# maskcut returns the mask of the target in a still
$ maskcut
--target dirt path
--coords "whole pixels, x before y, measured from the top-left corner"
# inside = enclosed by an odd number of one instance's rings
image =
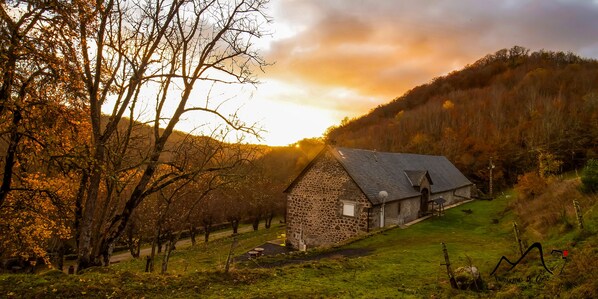
[[[133,258],[129,251],[122,251],[112,255],[110,261],[112,263],[117,263],[131,259]],[[210,233],[210,242],[214,240],[224,238],[232,235],[232,229],[228,230],[224,230]],[[181,249],[186,248],[191,246],[191,238],[179,240],[175,245],[177,249]],[[140,257],[144,258],[145,257],[151,255],[151,246],[149,247],[145,247],[140,250]],[[243,226],[238,228],[238,233],[244,233],[249,232],[253,230],[252,226],[248,225],[249,226]],[[203,233],[196,236],[198,242],[203,242]]]

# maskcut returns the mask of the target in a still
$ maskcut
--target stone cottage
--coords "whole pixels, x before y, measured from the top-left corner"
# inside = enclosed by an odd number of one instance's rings
[[[287,195],[287,240],[293,247],[302,249],[338,243],[366,232],[386,226],[406,223],[430,213],[435,202],[442,202],[446,205],[469,199],[473,185],[449,160],[442,156],[379,152],[375,151],[326,146],[309,164],[285,191]]]

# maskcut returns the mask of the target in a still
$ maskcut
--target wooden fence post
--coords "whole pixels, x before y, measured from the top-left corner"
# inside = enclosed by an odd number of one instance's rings
[[[446,248],[446,246],[444,242],[441,243],[445,261],[445,265],[447,269],[447,273],[449,278],[450,283],[452,288],[456,289],[458,288],[454,275],[450,266],[450,264],[448,252]]]
[[[516,222],[513,222],[514,234],[515,234],[516,242],[517,242],[520,253],[520,255],[523,255],[523,246],[522,241],[520,237],[520,232],[519,230]]]
[[[573,200],[573,204],[575,209],[576,214],[578,223],[580,229],[583,230],[583,214],[581,210],[581,208],[578,201],[577,200]]]
[[[232,241],[231,245],[227,258],[225,268],[225,273],[227,273],[229,272],[229,268],[232,260],[232,255],[233,257],[235,247],[237,242],[237,236],[236,233],[233,237],[233,241]]]

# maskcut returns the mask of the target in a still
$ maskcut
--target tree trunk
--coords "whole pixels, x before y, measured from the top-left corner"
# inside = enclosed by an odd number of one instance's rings
[[[268,213],[266,217],[265,218],[265,228],[268,229],[271,227],[272,221],[274,217],[274,213]]]
[[[165,253],[163,256],[161,271],[161,274],[165,274],[167,271],[168,263],[171,251],[170,248],[170,241],[165,248]]]
[[[127,242],[128,248],[133,258],[137,258],[136,253],[136,249],[139,242],[134,236],[134,225],[132,222],[127,228],[126,232]]]
[[[197,231],[195,225],[190,224],[190,233],[192,247],[196,245],[196,235]]]
[[[102,247],[99,254],[102,257],[103,261],[103,266],[109,266],[110,264],[110,258],[112,254],[114,246],[114,243],[108,244],[101,243]]]
[[[22,118],[20,108],[17,108],[13,113],[13,119],[11,128],[10,139],[9,143],[4,160],[5,163],[4,168],[2,180],[2,184],[0,186],[0,208],[1,208],[11,189],[12,178],[13,174],[13,169],[17,161],[17,148],[20,142],[22,135],[19,131],[19,124]]]
[[[162,235],[158,235],[157,242],[157,252],[159,255],[162,251],[163,240]]]
[[[168,233],[168,242],[165,248],[165,253],[163,258],[162,265],[161,274],[165,274],[167,271],[168,266],[169,258],[171,254],[176,248],[176,244],[180,238],[182,231],[180,231],[176,234],[172,234],[171,230]]]
[[[129,240],[128,244],[129,250],[133,258],[138,258],[139,256],[139,251],[140,243],[141,243],[140,239],[134,238],[133,238]]]
[[[148,262],[147,262],[149,266],[146,266],[147,271],[145,272],[153,272],[154,260],[156,252],[156,248],[158,245],[160,237],[161,231],[161,226],[158,225],[157,229],[156,227],[156,232],[153,239],[152,243],[152,247],[150,256],[148,258]]]
[[[63,271],[64,263],[64,257],[65,249],[64,242],[63,240],[59,240],[58,249],[57,247],[55,260],[54,262],[56,266],[56,269]]]
[[[145,272],[149,272],[151,271],[150,269],[152,262],[152,261],[150,256],[146,256],[146,261]]]
[[[232,255],[233,257],[235,247],[237,243],[237,239],[236,234],[233,238],[229,252],[227,258],[225,266],[225,273],[228,273],[230,268],[230,264],[232,261]]]
[[[259,227],[260,217],[261,216],[257,216],[253,219],[252,224],[252,226],[254,231],[257,231]]]
[[[100,168],[95,165],[92,170],[87,189],[87,195],[83,207],[82,218],[80,224],[78,236],[79,237],[78,260],[77,271],[78,273],[83,270],[93,266],[100,266],[101,262],[97,259],[98,257],[93,251],[92,236],[93,222],[95,214],[95,210],[102,176]],[[104,144],[97,144],[99,137],[94,138],[96,153],[93,159],[98,163],[104,160]]]
[[[155,237],[154,240],[152,242],[151,252],[149,256],[147,256],[146,271],[144,272],[153,272],[153,263],[156,252],[156,242]]]
[[[237,234],[238,233],[239,219],[233,219],[231,220],[230,220],[233,231],[233,234]]]
[[[121,213],[113,217],[109,225],[107,232],[100,237],[98,241],[100,244],[104,244],[102,248],[112,248],[122,235],[123,234],[127,224],[131,218],[133,211],[145,197],[142,190],[144,190],[149,182],[155,171],[157,160],[161,154],[158,153],[151,158],[156,160],[154,164],[150,164],[146,169],[143,176],[133,192],[133,193],[125,205]],[[160,149],[164,146],[162,145]]]
[[[208,243],[209,239],[209,236],[211,232],[211,227],[212,223],[210,222],[204,222],[203,226],[204,230],[204,239],[205,243]]]
[[[140,252],[142,243],[142,239],[140,237],[137,243],[136,251],[134,257],[139,258],[140,256]]]
[[[166,235],[167,239],[167,242],[165,246],[165,250],[172,250],[176,249],[175,245],[176,243],[176,239],[171,230],[169,230]]]

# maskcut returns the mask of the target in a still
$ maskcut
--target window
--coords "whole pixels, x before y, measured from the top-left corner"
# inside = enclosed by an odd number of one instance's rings
[[[355,203],[353,203],[343,202],[343,210],[342,215],[345,216],[349,216],[354,217],[355,215]]]

